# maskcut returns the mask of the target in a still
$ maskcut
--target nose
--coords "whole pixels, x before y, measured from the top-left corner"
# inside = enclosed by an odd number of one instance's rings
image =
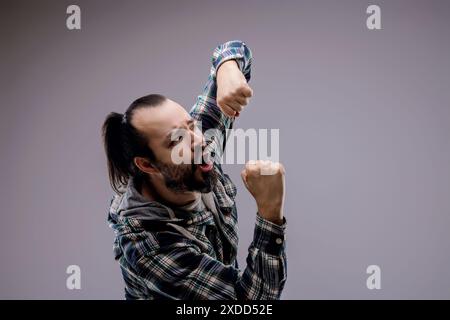
[[[199,128],[195,127],[191,132],[191,143],[192,157],[195,164],[199,164],[202,163],[203,153],[203,149],[206,145],[205,140],[203,134]]]
[[[197,148],[202,148],[206,146],[206,144],[204,136],[200,129],[196,128],[193,130],[192,131],[192,140],[191,138],[192,144],[192,149],[194,150]]]

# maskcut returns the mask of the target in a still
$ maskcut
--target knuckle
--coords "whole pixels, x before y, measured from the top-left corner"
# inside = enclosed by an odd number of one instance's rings
[[[238,89],[241,90],[246,90],[248,86],[246,82],[247,81],[240,81],[238,85]]]

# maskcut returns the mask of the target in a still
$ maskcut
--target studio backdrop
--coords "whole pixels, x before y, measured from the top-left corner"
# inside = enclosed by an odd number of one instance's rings
[[[242,40],[251,48],[253,55],[251,86],[254,92],[252,100],[235,123],[235,128],[279,130],[279,160],[286,167],[286,202],[288,275],[282,299],[383,299],[450,298],[450,27],[450,2],[445,0],[377,1],[354,0],[262,1],[253,0],[131,1],[44,1],[2,0],[0,4],[0,82],[1,102],[0,125],[0,194],[1,212],[0,235],[0,299],[124,299],[123,280],[112,253],[113,233],[106,221],[112,190],[108,181],[106,161],[101,138],[101,126],[109,111],[123,112],[135,98],[152,93],[161,93],[190,110],[207,79],[214,47],[229,40]],[[256,205],[240,179],[243,164],[224,164],[224,169],[237,185],[237,205],[239,216],[239,263],[244,265],[254,226]],[[73,272],[80,272],[80,288],[71,288],[66,282]]]

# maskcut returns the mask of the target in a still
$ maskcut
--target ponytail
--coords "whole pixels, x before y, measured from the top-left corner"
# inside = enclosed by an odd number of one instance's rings
[[[117,194],[119,191],[120,185],[124,185],[127,183],[129,174],[129,164],[123,149],[123,125],[122,121],[123,117],[121,114],[112,111],[107,117],[103,125],[103,134],[105,151],[107,156],[108,169],[110,182],[113,189]]]
[[[130,177],[134,177],[141,181],[147,176],[134,164],[134,157],[145,157],[154,162],[155,157],[148,144],[148,139],[131,125],[131,119],[136,109],[147,107],[153,107],[161,104],[167,99],[161,95],[153,94],[138,99],[133,102],[124,114],[112,112],[108,115],[103,125],[102,130],[103,141],[107,159],[108,170],[110,183],[112,188],[116,193],[120,193],[121,186],[126,186]]]

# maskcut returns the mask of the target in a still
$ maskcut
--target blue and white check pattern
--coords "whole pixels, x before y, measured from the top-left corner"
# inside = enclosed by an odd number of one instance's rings
[[[238,242],[237,229],[237,212],[235,203],[236,187],[228,176],[222,172],[221,165],[216,163],[215,168],[219,174],[219,182],[213,191],[220,211],[220,223],[215,221],[213,213],[206,209],[200,212],[192,212],[177,220],[180,226],[194,237],[188,237],[167,225],[153,226],[139,218],[121,216],[117,209],[123,195],[115,195],[112,201],[108,220],[116,235],[114,245],[115,258],[119,262],[125,282],[125,295],[127,299],[233,299],[254,300],[279,299],[285,283],[287,274],[287,260],[285,250],[285,233],[286,221],[280,226],[264,219],[257,213],[253,240],[249,247],[245,268],[240,270],[236,259]],[[250,49],[242,41],[230,41],[219,46],[214,50],[210,75],[207,83],[190,113],[193,118],[201,122],[203,131],[214,128],[224,132],[232,127],[233,119],[222,113],[216,102],[216,72],[222,63],[231,59],[236,60],[245,77],[249,82],[252,57]],[[223,151],[225,140],[215,146],[219,151]]]

